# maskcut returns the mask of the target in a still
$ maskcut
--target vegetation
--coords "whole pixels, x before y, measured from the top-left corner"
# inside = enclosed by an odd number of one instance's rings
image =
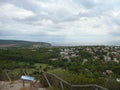
[[[100,46],[92,46],[90,47],[86,46],[84,47],[51,47],[31,48],[4,48],[0,49],[0,70],[6,69],[13,70],[13,72],[8,74],[12,75],[10,76],[15,76],[19,73],[21,69],[25,69],[27,73],[31,75],[32,74],[38,75],[42,72],[51,72],[56,74],[67,81],[72,84],[97,84],[108,88],[111,90],[119,90],[120,82],[118,82],[115,80],[120,78],[120,47],[116,47]],[[2,74],[0,74],[0,77],[2,77]],[[115,87],[111,87],[114,86],[111,84],[114,84]]]
[[[120,83],[116,82],[114,79],[108,78],[98,77],[100,78],[88,77],[87,77],[83,74],[78,73],[80,74],[71,73],[70,71],[60,69],[56,69],[50,72],[53,73],[60,77],[68,82],[73,85],[79,85],[92,84],[96,84],[107,88],[111,90],[119,90],[120,86]],[[80,88],[76,90],[80,90],[79,89],[81,90],[83,89],[83,90],[86,88]],[[56,79],[52,78],[52,80],[56,81]],[[58,82],[59,81],[55,82],[58,83]],[[70,89],[65,89],[68,90]],[[54,90],[53,88],[52,90]],[[87,90],[89,90],[88,88]]]

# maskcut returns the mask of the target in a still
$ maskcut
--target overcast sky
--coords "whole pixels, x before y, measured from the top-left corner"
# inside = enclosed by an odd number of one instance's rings
[[[41,41],[53,43],[57,43],[82,44],[105,44],[119,42],[120,40],[120,0],[0,0],[0,39],[13,39],[22,40],[37,41]]]

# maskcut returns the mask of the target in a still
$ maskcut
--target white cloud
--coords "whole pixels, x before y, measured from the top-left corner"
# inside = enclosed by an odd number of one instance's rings
[[[44,10],[48,11],[49,13],[50,11],[55,12],[61,10],[61,9],[67,11],[67,12],[71,12],[72,13],[77,12],[78,8],[74,3],[72,0],[64,0],[66,1],[60,0],[49,0],[45,1],[35,0],[27,0],[31,3],[32,3],[41,8]]]
[[[0,4],[0,13],[1,13],[0,17],[2,17],[12,19],[23,19],[28,18],[36,15],[34,14],[36,13],[31,12],[33,11],[26,10],[22,8],[21,8],[9,3],[4,3]]]
[[[17,3],[17,1],[14,3],[10,1],[7,4],[7,0],[4,4],[4,0],[0,5],[0,34],[5,35],[11,34],[13,38],[15,36],[21,39],[22,35],[25,39],[40,40],[54,42],[60,41],[63,42],[77,42],[91,43],[98,42],[105,43],[109,41],[111,37],[112,39],[110,40],[120,40],[120,12],[119,0],[68,0],[26,0],[24,5],[24,0],[21,1],[21,5],[20,3],[19,5],[20,1]],[[22,7],[19,6],[21,6],[22,3]]]
[[[53,23],[53,21],[48,19],[43,19],[42,21],[42,25],[47,25],[45,26],[49,25],[52,25]]]

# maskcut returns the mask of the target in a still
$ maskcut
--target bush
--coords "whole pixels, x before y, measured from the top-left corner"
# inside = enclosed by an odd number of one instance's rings
[[[105,84],[106,87],[110,90],[120,90],[120,82],[116,82],[118,81],[112,79],[108,79]]]

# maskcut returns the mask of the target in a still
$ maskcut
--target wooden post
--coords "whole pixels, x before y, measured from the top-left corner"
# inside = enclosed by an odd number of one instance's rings
[[[32,90],[32,81],[30,81],[30,90]]]
[[[72,84],[71,86],[71,90],[73,90]]]
[[[51,87],[52,87],[46,75],[44,73],[43,75],[47,82],[50,88]]]
[[[94,90],[98,90],[98,89],[95,85]]]
[[[25,83],[23,79],[23,87],[25,87]]]
[[[62,81],[60,81],[61,89],[64,90],[64,87]]]
[[[8,74],[6,70],[4,71],[6,75],[10,82],[11,82],[11,79]]]
[[[94,90],[98,90],[98,89],[95,84],[94,89]]]
[[[22,71],[24,75],[27,75],[25,71],[23,69]]]
[[[98,90],[98,88],[95,88],[95,90]]]

